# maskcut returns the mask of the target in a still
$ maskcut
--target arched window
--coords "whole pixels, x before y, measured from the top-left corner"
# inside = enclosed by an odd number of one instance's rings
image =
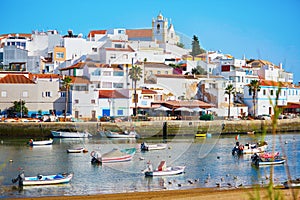
[[[157,24],[157,33],[160,33],[160,24]]]

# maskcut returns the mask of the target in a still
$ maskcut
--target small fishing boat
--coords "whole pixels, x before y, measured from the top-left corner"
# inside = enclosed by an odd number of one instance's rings
[[[12,180],[13,183],[19,182],[19,186],[23,186],[40,185],[49,185],[56,184],[69,183],[73,176],[73,173],[61,173],[53,175],[39,175],[31,177],[25,177],[24,172],[21,172],[18,176],[17,178],[13,179]]]
[[[29,141],[29,145],[32,146],[37,146],[48,145],[52,145],[53,141],[52,139],[39,141],[35,141],[32,139]]]
[[[67,149],[67,152],[70,153],[83,153],[81,152],[85,153],[89,151],[85,148],[83,147],[77,147],[79,148],[71,149]]]
[[[57,130],[51,130],[51,133],[54,138],[85,138],[93,136],[88,132],[86,131],[82,131],[82,132],[72,129],[61,129]]]
[[[147,169],[143,171],[146,177],[147,176],[167,176],[176,175],[184,173],[185,167],[186,166],[181,166],[167,167],[165,161],[161,161],[157,169],[153,170],[151,163],[148,163],[148,167]]]
[[[245,145],[241,144],[238,142],[236,142],[236,144],[232,150],[232,154],[235,155],[235,154],[239,155],[244,154],[249,154],[260,153],[264,152],[267,148],[268,146],[267,142],[263,141],[265,142],[260,142],[252,144],[246,143]]]
[[[260,155],[256,153],[255,154],[251,156],[252,164],[253,165],[258,166],[267,165],[271,165],[284,164],[286,160],[284,158],[280,157],[279,158],[279,153],[276,153],[272,156],[266,156]]]
[[[121,149],[114,148],[114,149],[102,155],[101,154],[100,152],[96,151],[92,151],[90,154],[92,158],[91,162],[94,163],[109,163],[122,162],[131,161],[136,151],[136,148]]]
[[[142,143],[141,144],[141,150],[144,151],[157,150],[161,150],[166,149],[167,145],[168,144],[159,143],[161,144],[148,144],[144,142]]]
[[[285,181],[283,184],[285,188],[293,188],[300,187],[300,178],[296,178],[298,179],[294,179],[289,181]]]
[[[138,136],[138,134],[134,131],[127,132],[129,131],[127,131],[121,132],[105,131],[106,137],[109,138],[137,138]]]

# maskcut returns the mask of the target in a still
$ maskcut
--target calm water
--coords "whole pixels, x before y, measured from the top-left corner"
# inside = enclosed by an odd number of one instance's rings
[[[231,156],[231,149],[235,143],[234,136],[211,137],[212,138],[202,139],[176,137],[168,140],[168,149],[143,153],[138,150],[132,161],[123,163],[117,163],[98,165],[91,165],[91,158],[89,153],[69,154],[65,151],[69,148],[73,148],[81,146],[85,146],[89,151],[98,150],[104,153],[115,147],[121,148],[138,147],[142,141],[158,143],[163,141],[160,139],[152,139],[150,138],[141,140],[115,139],[111,139],[96,137],[88,139],[54,139],[53,146],[35,147],[30,147],[25,143],[29,140],[13,140],[2,138],[0,145],[0,197],[30,197],[64,195],[81,195],[105,193],[116,193],[138,191],[171,190],[201,187],[216,187],[216,183],[221,183],[221,187],[238,186],[242,185],[247,187],[253,184],[267,184],[270,167],[261,167],[258,169],[250,165],[250,156],[245,156],[238,158]],[[34,176],[38,174],[55,174],[59,172],[74,172],[74,176],[69,184],[63,184],[55,186],[28,186],[21,189],[11,183],[11,179],[17,176],[19,168],[24,168],[26,176]],[[275,136],[276,146],[276,151],[284,152],[280,149],[283,147],[287,155],[289,170],[292,178],[300,177],[300,147],[299,143],[300,137],[299,133],[282,134],[280,139],[279,135]],[[149,159],[153,164],[153,166],[157,166],[161,160],[166,160],[168,165],[186,165],[186,170],[185,174],[176,176],[147,178],[140,172],[145,168]],[[279,184],[287,179],[286,164],[274,167],[275,184]],[[240,137],[240,143],[249,142],[254,139],[246,135]],[[267,134],[266,139],[270,144],[268,149],[271,150],[272,136]]]

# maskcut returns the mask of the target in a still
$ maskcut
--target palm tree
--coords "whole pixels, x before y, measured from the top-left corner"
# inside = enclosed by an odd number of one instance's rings
[[[134,116],[136,116],[137,112],[137,100],[136,87],[137,81],[139,81],[142,77],[142,69],[138,66],[135,65],[134,67],[133,65],[129,72],[130,79],[134,82],[134,103],[135,103]]]
[[[234,94],[235,92],[235,86],[234,88],[233,84],[229,84],[225,89],[225,95],[226,93],[229,97],[229,101],[228,112],[228,120],[230,117],[230,113],[231,99],[231,94]]]
[[[253,114],[254,112],[254,117],[256,117],[256,104],[257,94],[260,90],[260,84],[259,80],[251,80],[250,84],[248,86],[250,94],[251,93],[252,93],[253,109],[254,109]]]
[[[64,86],[66,90],[65,103],[65,108],[64,117],[64,121],[66,121],[66,117],[68,105],[68,95],[70,87],[70,83],[72,82],[72,78],[68,76],[66,76],[62,79],[63,83],[63,87]]]

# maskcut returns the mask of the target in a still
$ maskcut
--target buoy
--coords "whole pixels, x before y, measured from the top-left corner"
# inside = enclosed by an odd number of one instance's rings
[[[9,162],[13,162],[13,160],[9,160]]]

